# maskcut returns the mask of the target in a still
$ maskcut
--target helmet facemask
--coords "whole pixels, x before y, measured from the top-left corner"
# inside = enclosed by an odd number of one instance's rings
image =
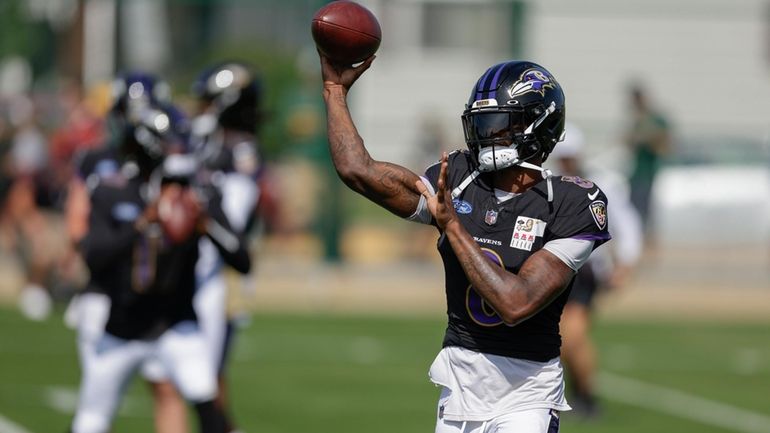
[[[480,172],[487,172],[500,170],[539,157],[544,157],[543,148],[534,131],[555,111],[555,104],[551,104],[546,110],[536,109],[531,111],[541,114],[532,121],[529,121],[530,114],[527,110],[511,108],[500,108],[496,107],[466,110],[462,117],[463,126],[466,142]]]
[[[136,164],[140,174],[146,176],[158,167],[169,153],[184,152],[187,146],[185,132],[181,119],[177,119],[170,108],[155,107],[143,111],[136,122],[128,127],[127,135],[121,147],[121,151],[123,158]]]

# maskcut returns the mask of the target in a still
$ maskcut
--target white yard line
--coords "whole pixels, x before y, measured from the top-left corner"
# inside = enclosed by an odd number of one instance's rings
[[[31,433],[30,431],[15,423],[9,419],[0,414],[0,433]]]
[[[690,420],[707,425],[721,427],[731,431],[746,433],[770,433],[770,416],[710,400],[673,389],[651,384],[605,372],[598,373],[599,392],[602,396],[612,400]]]

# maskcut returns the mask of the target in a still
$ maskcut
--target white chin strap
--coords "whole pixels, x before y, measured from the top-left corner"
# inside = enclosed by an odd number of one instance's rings
[[[553,175],[552,171],[543,167],[523,161],[516,164],[524,168],[536,170],[541,172],[543,178],[546,179],[547,184],[548,202],[553,202],[553,188],[551,179]]]

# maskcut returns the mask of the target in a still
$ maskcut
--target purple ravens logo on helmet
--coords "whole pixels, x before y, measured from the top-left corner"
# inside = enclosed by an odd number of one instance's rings
[[[537,69],[529,69],[523,72],[518,82],[515,83],[508,91],[510,97],[513,98],[515,96],[531,92],[537,92],[544,96],[545,89],[553,87],[551,79],[544,71]]]

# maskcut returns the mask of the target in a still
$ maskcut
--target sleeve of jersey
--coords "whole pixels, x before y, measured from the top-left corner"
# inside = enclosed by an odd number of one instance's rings
[[[209,218],[207,222],[207,235],[213,242],[225,262],[237,271],[244,274],[249,272],[251,268],[251,259],[244,238],[233,230],[218,200],[210,200],[208,208]]]
[[[244,231],[250,218],[253,214],[259,198],[260,191],[258,186],[252,177],[239,173],[228,173],[225,176],[221,186],[222,194],[222,209],[233,229],[240,233]]]
[[[544,248],[557,256],[574,270],[579,269],[594,249],[611,239],[608,229],[609,222],[607,216],[607,198],[599,189],[598,194],[594,193],[593,197],[589,197],[590,191],[583,190],[575,192],[566,198],[559,208],[555,217],[548,228],[550,234]]]
[[[459,151],[454,151],[448,155],[449,163],[448,181],[449,185],[456,185],[455,182],[460,182],[456,178],[462,175],[459,173],[464,173],[464,154]],[[435,195],[439,175],[441,166],[440,161],[438,161],[427,168],[422,176],[419,176],[431,195]],[[427,206],[427,199],[423,196],[421,196],[416,211],[410,216],[405,219],[424,224],[433,224],[433,218]]]
[[[417,208],[412,215],[406,218],[407,220],[424,224],[432,224],[433,219],[427,205],[427,199],[421,195]],[[424,174],[419,177],[428,190],[431,195],[435,195],[437,181],[440,169],[440,164],[436,163],[427,168]]]

